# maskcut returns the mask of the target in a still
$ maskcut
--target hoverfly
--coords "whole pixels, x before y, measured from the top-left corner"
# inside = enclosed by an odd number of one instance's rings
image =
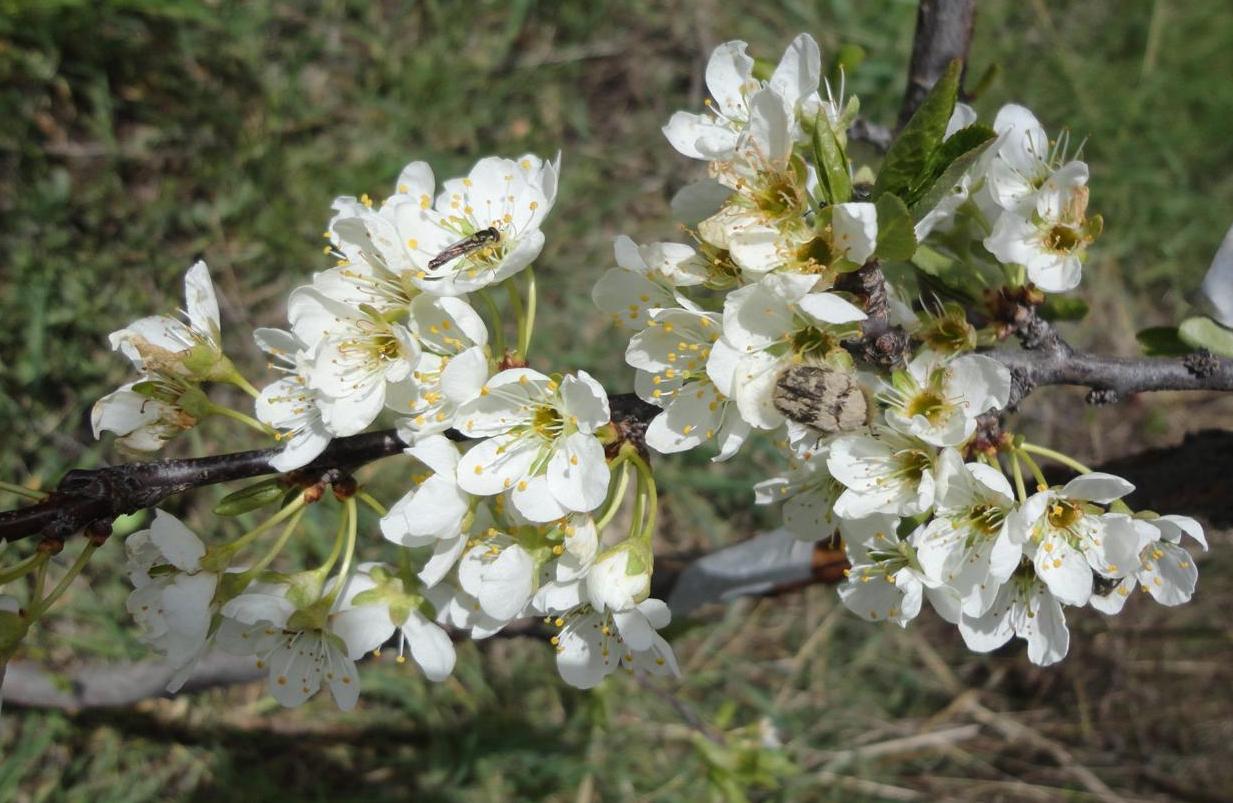
[[[501,236],[499,230],[493,226],[477,231],[471,235],[450,245],[434,257],[428,264],[428,270],[434,270],[452,260],[477,250],[491,243],[499,242]]]

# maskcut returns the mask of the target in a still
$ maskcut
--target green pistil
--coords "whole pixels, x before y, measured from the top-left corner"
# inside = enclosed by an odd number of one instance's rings
[[[1045,247],[1054,252],[1064,254],[1069,254],[1079,245],[1080,239],[1078,233],[1072,228],[1065,225],[1059,224],[1053,226],[1045,237],[1044,242]]]
[[[806,326],[791,334],[792,352],[802,356],[813,355],[823,356],[840,346],[838,340],[833,334],[814,326]]]
[[[564,421],[560,413],[553,407],[547,405],[538,407],[532,417],[531,428],[537,435],[546,440],[553,440],[560,436],[564,429]]]

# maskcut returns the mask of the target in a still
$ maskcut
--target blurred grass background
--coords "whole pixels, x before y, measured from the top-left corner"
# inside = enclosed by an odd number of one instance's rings
[[[894,120],[916,16],[910,0],[786,2],[455,2],[95,0],[0,1],[0,478],[52,486],[67,468],[121,458],[89,437],[88,407],[126,377],[126,363],[106,349],[106,334],[129,320],[178,306],[184,269],[204,256],[223,297],[224,337],[235,355],[261,365],[244,331],[283,321],[286,291],[326,265],[319,237],[336,194],[385,195],[404,162],[424,158],[445,178],[489,153],[564,152],[563,185],[537,268],[544,294],[537,347],[539,367],[591,369],[611,390],[630,386],[621,339],[591,307],[588,288],[611,262],[611,237],[675,238],[666,201],[698,168],[673,152],[658,131],[674,109],[700,107],[704,60],[716,43],[739,37],[772,61],[799,30],[814,33],[828,58],[842,44],[860,45],[868,58],[847,80],[872,120]],[[1233,779],[1231,661],[1229,539],[1218,535],[1192,607],[1166,611],[1141,602],[1113,622],[1088,612],[1072,614],[1072,655],[1060,669],[1035,670],[1017,647],[986,658],[967,654],[953,629],[926,622],[908,632],[868,626],[843,613],[830,588],[716,609],[683,627],[674,642],[687,676],[678,685],[617,679],[596,693],[575,693],[556,681],[549,645],[525,638],[462,645],[456,678],[435,687],[389,660],[366,664],[361,708],[342,715],[326,700],[284,713],[255,686],[213,691],[117,712],[59,713],[7,710],[0,724],[0,800],[324,799],[513,800],[707,800],[726,784],[757,800],[881,800],[912,789],[930,798],[1086,799],[1078,762],[1133,799],[1225,799]],[[1075,340],[1116,353],[1133,354],[1135,329],[1177,320],[1233,215],[1233,18],[1226,0],[985,0],[979,4],[971,76],[996,63],[1002,76],[976,104],[987,115],[1007,100],[1029,104],[1052,133],[1067,125],[1092,167],[1093,208],[1104,214],[1107,232],[1092,254],[1082,292],[1094,310]],[[1055,391],[1034,397],[1023,426],[1081,458],[1097,461],[1231,420],[1227,401],[1195,397],[1144,398],[1111,410],[1080,407],[1076,393]],[[699,455],[660,463],[667,503],[664,552],[717,546],[774,523],[775,512],[751,511],[750,482],[776,468],[770,449],[753,449],[745,459],[715,467]],[[141,657],[123,612],[120,544],[104,549],[60,617],[32,639],[26,654],[53,666]],[[970,721],[962,691],[982,688],[988,707],[1068,753],[987,726],[976,738],[890,751],[878,759],[846,757],[841,750]],[[238,447],[235,431],[212,422],[174,449],[196,454]],[[206,491],[172,509],[202,525],[216,496]],[[369,473],[393,495],[402,467]],[[324,540],[311,533],[298,548],[311,561]]]

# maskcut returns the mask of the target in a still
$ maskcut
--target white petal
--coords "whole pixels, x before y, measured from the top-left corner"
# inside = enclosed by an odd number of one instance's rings
[[[407,637],[413,659],[419,664],[426,677],[435,682],[443,681],[452,672],[456,659],[455,649],[448,635],[442,628],[426,619],[417,612],[413,611],[401,627]]]
[[[610,471],[604,453],[604,449],[596,437],[577,431],[559,442],[550,460],[547,471],[548,487],[554,497],[568,509],[583,512],[593,510],[604,501],[610,479]]]
[[[1100,472],[1093,472],[1075,478],[1066,484],[1061,490],[1060,494],[1071,498],[1085,500],[1102,504],[1106,504],[1122,497],[1134,491],[1134,485],[1122,478],[1111,474]]]

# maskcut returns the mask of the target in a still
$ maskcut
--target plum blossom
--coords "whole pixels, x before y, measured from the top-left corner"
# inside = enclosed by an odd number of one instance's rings
[[[1106,577],[1119,579],[1134,571],[1145,540],[1144,532],[1135,526],[1135,521],[1126,515],[1105,513],[1097,505],[1108,504],[1132,491],[1135,487],[1125,480],[1110,474],[1093,472],[1075,478],[1061,488],[1042,491],[1027,499],[1017,513],[1019,524],[1027,538],[1025,552],[1032,559],[1036,575],[1056,598],[1067,605],[1086,605],[1092,593],[1094,571]]]
[[[1042,666],[1050,665],[1064,659],[1069,647],[1069,634],[1061,602],[1050,590],[1046,584],[1036,577],[1030,566],[1015,573],[1008,583],[1003,584],[988,611],[979,617],[964,615],[959,620],[960,633],[969,649],[978,652],[989,652],[998,648],[1016,636],[1027,641],[1029,661]]]
[[[293,333],[312,352],[312,363],[307,374],[308,386],[317,393],[317,401],[325,427],[336,436],[355,435],[371,424],[386,405],[391,386],[409,381],[421,355],[420,344],[405,326],[388,320],[371,307],[352,307],[328,297],[313,287],[301,287],[292,292],[289,303],[289,317]]]
[[[1088,201],[1088,168],[1083,162],[1071,162],[1060,168],[1047,179],[1034,198],[1034,209],[1025,216],[1009,211],[999,217],[991,234],[984,241],[985,247],[1002,263],[1024,265],[1029,279],[1046,292],[1060,293],[1073,289],[1080,283],[1084,250],[1100,231],[1100,217],[1088,218],[1086,212]]]
[[[456,563],[466,545],[468,529],[467,520],[471,510],[471,498],[457,485],[457,466],[460,459],[458,448],[444,436],[439,434],[424,437],[404,452],[423,463],[431,473],[413,478],[417,486],[397,501],[380,521],[381,531],[387,540],[405,547],[432,546],[433,552],[416,576],[430,588],[439,583]]]
[[[830,446],[824,445],[815,450],[792,460],[786,475],[759,482],[754,486],[756,502],[761,505],[783,501],[783,526],[799,538],[806,540],[820,540],[833,532],[836,524],[833,509],[835,501],[844,490],[843,486],[831,476],[827,463]]]
[[[552,639],[557,655],[557,666],[561,676],[570,685],[584,689],[592,688],[620,666],[632,671],[663,675],[679,675],[679,669],[671,646],[656,631],[669,625],[671,614],[666,604],[658,599],[645,599],[629,610],[600,612],[587,605],[557,619],[562,625],[562,631]]]
[[[268,668],[269,689],[273,697],[286,708],[298,706],[317,693],[324,683],[341,710],[353,709],[360,693],[360,680],[348,644],[334,629],[334,619],[328,616],[324,622],[298,621],[302,609],[289,599],[291,588],[287,585],[254,584],[245,592],[228,601],[221,609],[223,620],[216,637],[217,646],[230,654],[256,656],[258,669]]]
[[[464,455],[458,466],[458,485],[468,493],[485,496],[507,492],[515,510],[532,522],[554,521],[571,512],[587,512],[598,507],[606,495],[611,473],[596,431],[609,421],[608,399],[602,387],[585,371],[557,380],[530,369],[518,368],[500,372],[481,388],[478,396],[458,408],[458,429],[468,436],[484,438]]]
[[[1008,581],[1020,562],[1025,534],[1016,530],[1021,521],[1013,514],[1015,509],[1014,492],[1002,472],[982,463],[969,463],[965,465],[955,465],[946,470],[947,482],[935,505],[934,518],[915,533],[913,539],[922,572],[930,581],[952,587],[961,599],[963,612],[970,616],[981,616],[992,605],[1001,585]],[[942,459],[958,462],[957,452],[946,452]]]
[[[1134,520],[1134,525],[1147,541],[1140,553],[1138,566],[1106,593],[1094,593],[1091,599],[1091,606],[1107,614],[1119,613],[1136,585],[1162,605],[1175,606],[1189,602],[1197,585],[1198,573],[1193,557],[1180,545],[1183,535],[1189,536],[1206,550],[1207,545],[1201,525],[1191,517],[1167,515],[1154,518]]]
[[[877,513],[902,516],[915,516],[933,508],[944,468],[955,463],[953,459],[941,459],[937,448],[917,438],[885,428],[875,428],[870,435],[846,435],[832,441],[827,461],[828,471],[845,489],[834,504],[834,513],[844,519],[859,519]]]
[[[349,577],[341,592],[338,611],[331,617],[331,631],[345,642],[350,659],[358,659],[383,644],[396,634],[398,642],[398,663],[404,662],[406,652],[419,665],[427,678],[433,681],[442,681],[452,672],[455,661],[455,650],[448,634],[420,611],[424,597],[404,587],[404,582],[381,564],[369,563],[358,566],[356,572]]]
[[[737,147],[739,135],[752,118],[753,97],[769,89],[793,121],[793,136],[800,137],[802,130],[797,120],[812,121],[823,107],[831,117],[839,116],[833,104],[822,101],[818,92],[821,76],[821,54],[816,41],[809,34],[801,34],[789,45],[769,81],[764,83],[753,76],[755,60],[746,52],[747,44],[741,41],[726,42],[713,51],[706,69],[706,85],[712,97],[706,102],[708,113],[676,112],[662,130],[676,150],[690,158],[709,160],[728,158]]]
[[[958,601],[951,590],[929,581],[920,569],[910,540],[901,540],[897,533],[899,518],[884,514],[875,514],[863,519],[841,520],[840,529],[851,567],[845,571],[845,581],[837,589],[842,603],[855,613],[871,621],[889,621],[904,627],[919,614],[923,599],[928,596],[935,609],[949,621],[958,620]]]
[[[937,446],[957,446],[968,440],[975,431],[977,416],[991,409],[1001,409],[1008,401],[1011,388],[1010,372],[1004,365],[984,355],[964,354],[948,361],[924,351],[914,358],[904,370],[895,371],[882,397],[887,402],[886,421],[891,427]]]
[[[125,606],[141,628],[140,639],[163,655],[175,671],[166,688],[174,693],[185,683],[207,646],[214,607],[212,603],[219,581],[219,574],[202,569],[201,560],[207,550],[199,537],[174,516],[158,509],[150,528],[133,533],[126,539],[127,573],[134,587]]]
[[[611,316],[616,325],[637,331],[646,327],[652,310],[678,306],[692,309],[693,305],[679,293],[678,288],[704,284],[708,279],[711,270],[708,261],[688,245],[666,242],[639,245],[627,236],[621,235],[613,242],[617,266],[605,272],[593,289],[592,298],[598,308]]]
[[[728,391],[732,391],[732,377],[738,355],[719,341],[722,329],[719,314],[681,309],[655,309],[649,316],[645,328],[632,337],[626,351],[626,363],[637,369],[634,388],[641,399],[665,409],[650,422],[645,435],[647,444],[658,452],[671,453],[689,450],[714,439],[720,450],[717,460],[727,459],[737,451],[748,435],[749,427],[741,418],[732,399],[722,391],[715,377]]]
[[[258,420],[278,431],[278,439],[285,443],[282,453],[271,459],[270,465],[277,470],[285,472],[301,467],[314,459],[326,448],[332,437],[323,420],[315,391],[308,387],[308,377],[312,364],[312,358],[303,343],[292,334],[283,330],[262,328],[254,331],[254,338],[261,349],[272,358],[271,367],[282,371],[287,375],[265,387],[256,401],[255,407]]]
[[[816,276],[776,274],[728,294],[724,302],[723,325],[723,342],[729,349],[713,349],[709,370],[720,390],[730,386],[742,418],[754,428],[773,429],[783,424],[784,416],[773,407],[772,391],[784,369],[797,362],[821,361],[842,351],[841,341],[857,330],[853,325],[867,317],[862,310],[835,292],[813,292]],[[734,362],[733,350],[738,355],[731,373],[721,374],[719,369]]]
[[[466,177],[445,180],[434,200],[434,176],[428,165],[420,161],[407,166],[398,180],[398,193],[387,201],[381,212],[395,221],[401,244],[418,269],[417,282],[422,289],[436,295],[460,295],[500,282],[529,266],[543,249],[544,236],[539,228],[555,202],[560,170],[559,159],[550,162],[528,153],[516,160],[489,156],[476,163]],[[468,248],[445,260],[437,259],[455,244],[479,236],[477,248]]]

